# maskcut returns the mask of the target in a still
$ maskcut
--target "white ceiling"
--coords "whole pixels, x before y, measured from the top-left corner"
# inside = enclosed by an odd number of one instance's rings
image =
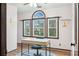
[[[22,12],[26,12],[27,10],[27,12],[38,8],[32,7],[28,4],[26,5],[23,4],[25,3],[9,3],[12,5],[16,6],[18,8],[18,12],[21,13]],[[43,3],[39,3],[39,5],[43,6],[41,7],[47,9],[51,8],[55,8],[59,7],[73,5],[70,3],[49,3],[45,4]]]

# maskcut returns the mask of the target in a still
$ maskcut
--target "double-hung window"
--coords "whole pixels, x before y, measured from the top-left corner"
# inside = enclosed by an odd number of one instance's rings
[[[58,22],[58,18],[49,18],[48,21],[48,37],[54,38],[58,38],[58,28],[59,30],[58,26],[59,26]]]
[[[45,15],[43,11],[38,10],[38,11],[35,12],[32,17],[33,19],[33,36],[40,37],[44,37],[45,33],[45,28],[44,30],[45,26],[45,19],[42,18],[45,18]]]
[[[24,34],[22,35],[26,36],[30,36],[30,20],[25,20],[27,21],[23,21],[24,29]]]
[[[37,20],[33,20],[33,36],[42,37],[44,37],[44,32],[45,34],[44,27],[44,19],[35,19]]]

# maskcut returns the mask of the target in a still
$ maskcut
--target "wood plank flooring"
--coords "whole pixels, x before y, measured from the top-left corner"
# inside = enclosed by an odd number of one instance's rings
[[[72,51],[66,50],[59,49],[53,48],[51,48],[51,52],[53,53],[57,56],[70,56],[70,52]],[[16,53],[21,51],[21,45],[19,43],[17,49],[7,53],[7,56],[16,56]],[[23,49],[27,49],[27,45],[25,43],[23,46]],[[78,53],[74,54],[77,55],[77,54]]]

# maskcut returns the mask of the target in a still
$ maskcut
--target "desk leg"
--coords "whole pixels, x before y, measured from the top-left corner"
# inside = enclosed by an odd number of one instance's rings
[[[29,53],[29,43],[28,45],[28,55]]]
[[[50,44],[50,40],[49,43],[49,56],[51,56]]]
[[[45,46],[45,54],[47,57],[47,46]]]
[[[22,49],[23,47],[22,46],[23,44],[21,42],[21,57],[22,55]]]

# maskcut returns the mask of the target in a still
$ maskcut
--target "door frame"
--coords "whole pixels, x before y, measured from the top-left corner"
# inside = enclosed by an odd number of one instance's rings
[[[78,4],[78,57],[79,55],[79,2]]]
[[[6,56],[7,52],[6,41],[6,3],[0,3],[0,56]]]

